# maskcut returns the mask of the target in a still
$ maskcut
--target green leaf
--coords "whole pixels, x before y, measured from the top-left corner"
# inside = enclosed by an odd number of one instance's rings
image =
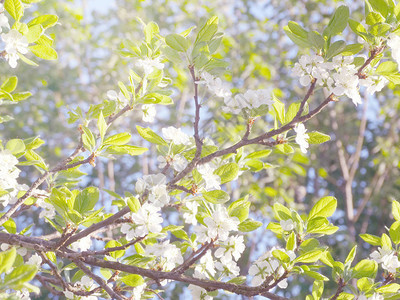
[[[87,188],[86,188],[82,191],[76,196],[73,208],[81,214],[83,214],[87,212],[92,210],[99,199],[99,192],[98,188],[94,187],[89,187]]]
[[[229,194],[222,190],[212,190],[214,191],[210,191],[203,193],[203,198],[209,202],[216,204],[222,204],[230,200]]]
[[[355,245],[351,250],[348,255],[345,261],[345,265],[349,267],[350,267],[355,257],[356,253],[357,245]]]
[[[155,22],[151,22],[147,24],[144,29],[145,39],[146,43],[150,43],[155,34],[159,33],[159,27]]]
[[[233,180],[237,177],[239,170],[239,166],[235,163],[231,162],[220,167],[214,171],[214,174],[219,175],[221,179],[221,184],[223,184],[229,182]]]
[[[13,265],[17,255],[15,247],[12,247],[12,248],[6,251],[2,252],[0,252],[0,274],[7,272]]]
[[[392,28],[390,24],[384,23],[382,24],[376,24],[370,27],[369,32],[374,36],[378,37],[383,36]]]
[[[322,217],[330,217],[335,211],[337,206],[337,202],[336,198],[331,196],[327,196],[322,198],[314,205],[309,214],[308,219],[309,220],[310,220],[315,217],[321,216]]]
[[[400,221],[397,221],[393,223],[390,228],[389,233],[391,239],[395,244],[399,244],[400,242]]]
[[[106,243],[108,244],[105,245],[105,249],[109,248],[113,248],[122,246],[122,244],[117,241],[113,240],[110,241]],[[124,256],[125,252],[125,250],[120,250],[116,251],[110,252],[111,257],[115,258],[116,259],[121,257]]]
[[[228,208],[228,212],[229,216],[233,217],[237,217],[239,220],[241,222],[248,218],[250,206],[252,204],[247,200],[248,198],[247,196],[246,198],[237,200],[230,204]]]
[[[273,109],[274,107],[275,114],[280,123],[283,124],[285,123],[285,106],[280,100],[276,99],[274,99],[275,101],[273,105]]]
[[[138,126],[136,126],[136,130],[137,129],[139,134],[146,140],[154,144],[163,145],[167,146],[168,145],[166,141],[154,132],[149,128],[145,128]]]
[[[397,74],[398,72],[398,68],[397,64],[391,61],[385,61],[385,62],[380,63],[375,72],[375,73],[381,75],[386,75]]]
[[[44,31],[43,27],[39,24],[29,27],[29,31],[28,32],[25,36],[27,38],[28,42],[29,43],[33,43],[37,41],[43,33]]]
[[[286,113],[285,119],[285,123],[288,123],[293,120],[293,119],[296,115],[298,112],[300,107],[300,103],[291,103]]]
[[[25,100],[26,99],[30,97],[31,95],[32,97],[32,93],[28,92],[19,92],[21,93],[16,93],[12,94],[13,99],[18,102],[19,101]]]
[[[142,276],[135,274],[131,274],[126,276],[125,276],[121,278],[121,281],[125,283],[125,284],[129,286],[134,287],[141,285],[144,283],[144,280]]]
[[[118,155],[128,154],[132,156],[135,156],[140,155],[149,150],[147,149],[149,148],[135,146],[129,145],[116,145],[114,146],[110,146],[107,150],[108,153]]]
[[[330,140],[331,139],[329,135],[324,134],[317,131],[313,131],[308,133],[309,137],[308,142],[311,144],[320,144]]]
[[[17,231],[17,229],[15,221],[12,219],[10,219],[5,222],[4,222],[2,226],[5,228],[8,233],[15,234]]]
[[[92,152],[96,145],[96,141],[94,136],[90,129],[89,128],[85,126],[81,126],[81,127],[83,131],[82,137],[82,141],[86,149]]]
[[[202,28],[201,28],[196,37],[195,44],[197,44],[201,42],[206,42],[211,40],[211,39],[217,31],[218,29],[218,17],[214,16],[215,17],[211,17]]]
[[[102,110],[99,115],[98,121],[97,124],[99,131],[102,143],[103,143],[104,138],[107,128],[108,127],[103,115],[103,114]]]
[[[111,145],[124,145],[129,142],[131,138],[131,134],[127,133],[128,132],[124,132],[122,133],[116,134],[111,136],[106,139],[105,138],[104,144]]]
[[[39,16],[30,21],[27,25],[30,27],[37,25],[41,25],[44,29],[54,26],[57,22],[58,20],[58,16],[54,15],[42,15],[40,16]]]
[[[394,200],[393,199],[392,206],[392,212],[393,216],[396,221],[400,221],[400,203],[398,201]]]
[[[249,218],[241,222],[238,226],[238,230],[244,232],[250,232],[255,230],[264,224],[262,224],[262,223]]]
[[[272,153],[272,150],[268,150],[270,149],[266,150],[255,151],[246,156],[245,159],[253,159],[264,158],[268,156]]]
[[[323,37],[316,31],[311,31],[310,33],[309,31],[307,38],[311,45],[318,51],[324,48],[325,41]]]
[[[133,197],[128,197],[127,199],[127,203],[130,209],[133,213],[136,213],[139,209],[141,207],[140,202],[137,198],[132,196]]]
[[[382,16],[382,15],[376,12],[370,12],[366,17],[366,24],[371,26],[382,22],[385,20]]]
[[[366,259],[364,259],[359,262],[354,268],[354,277],[358,279],[364,277],[375,278],[378,269],[378,265],[375,261]]]
[[[180,52],[184,52],[188,49],[189,45],[189,43],[186,38],[178,34],[170,34],[166,36],[165,40],[167,45],[171,47],[171,48]]]
[[[29,49],[33,54],[40,58],[47,60],[56,60],[58,57],[57,53],[52,47],[45,45],[32,45],[34,46],[30,46]]]
[[[281,250],[273,250],[272,253],[272,255],[280,261],[287,263],[291,262],[290,261],[290,258],[286,253]]]
[[[341,53],[341,55],[345,56],[349,56],[354,55],[358,53],[364,49],[364,45],[362,44],[357,43],[355,44],[351,44],[347,45]]]
[[[387,1],[383,0],[368,0],[369,3],[375,11],[379,12],[382,16],[386,18],[388,14],[389,10],[389,7]]]
[[[288,25],[288,27],[292,33],[302,38],[306,39],[308,35],[308,32],[302,27],[297,23],[292,21],[289,21],[287,27]]]
[[[12,76],[12,77],[7,78],[1,86],[0,89],[9,93],[12,93],[15,89],[17,85],[18,81],[18,78],[16,76]]]
[[[350,27],[353,31],[354,32],[358,35],[362,37],[364,37],[367,33],[367,32],[364,26],[360,23],[354,20],[350,19],[348,21]]]
[[[15,289],[23,288],[22,287],[23,283],[32,280],[33,278],[36,274],[38,270],[36,266],[32,265],[22,265],[12,269],[14,270],[10,273],[5,275],[4,280],[4,284],[8,287]]]
[[[15,19],[13,20],[19,21],[23,15],[23,8],[22,4],[20,0],[5,0],[4,5],[5,10]]]
[[[329,59],[338,55],[343,51],[344,51],[345,47],[346,47],[346,43],[344,41],[340,40],[335,42],[330,45],[326,54],[326,59]]]
[[[291,219],[291,214],[290,210],[286,207],[279,203],[275,203],[273,206],[273,210],[275,218],[279,221],[283,220],[287,220]]]
[[[396,283],[392,283],[380,287],[375,290],[379,293],[385,293],[383,294],[392,293],[396,293],[398,292],[400,288],[400,284]]]
[[[285,26],[284,29],[285,32],[288,37],[296,44],[300,47],[303,48],[308,48],[312,46],[309,42],[307,38],[307,37],[298,36],[298,35],[292,32],[288,26]]]
[[[323,255],[323,251],[321,250],[313,250],[302,254],[293,261],[296,263],[313,263],[319,260],[319,258]]]
[[[322,36],[329,37],[339,34],[346,28],[349,16],[349,8],[343,5],[338,8],[337,9],[334,14],[324,31]]]
[[[276,144],[276,149],[277,149],[281,152],[285,154],[289,154],[294,152],[293,146],[292,148],[290,145],[286,144],[278,144],[277,146]]]
[[[381,238],[377,236],[369,234],[360,234],[359,236],[366,242],[374,246],[381,246]]]
[[[290,234],[286,244],[286,250],[294,250],[296,247],[296,236],[294,232],[292,230],[291,234]]]
[[[118,80],[118,85],[121,92],[124,96],[127,99],[131,99],[131,97],[127,88],[123,82],[119,81]]]
[[[384,233],[383,233],[381,237],[381,240],[382,248],[389,250],[392,250],[392,243],[388,235]]]
[[[22,54],[18,52],[19,53],[17,53],[20,59],[29,65],[36,66],[37,66],[39,65],[35,62],[29,59]]]
[[[25,151],[26,147],[24,141],[20,139],[12,139],[8,141],[6,145],[6,149],[10,151],[14,155]]]
[[[357,288],[362,292],[367,292],[372,288],[373,284],[374,283],[372,279],[364,277],[362,278],[360,278],[357,282]]]

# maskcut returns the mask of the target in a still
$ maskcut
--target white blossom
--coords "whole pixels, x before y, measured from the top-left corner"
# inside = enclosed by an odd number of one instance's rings
[[[198,210],[199,205],[197,201],[187,201],[186,203],[185,201],[186,210],[185,208],[183,216],[185,223],[186,223],[194,225],[198,224],[197,223],[196,215]]]
[[[206,186],[205,188],[207,191],[210,190],[220,189],[221,179],[219,175],[213,174],[216,168],[212,167],[210,163],[198,166],[197,171],[201,174]]]
[[[164,241],[164,242],[151,245],[146,247],[146,255],[152,255],[156,256],[156,260],[152,262],[158,266],[162,266],[164,271],[170,271],[178,265],[182,264],[184,260],[183,259],[180,249],[173,244],[168,241]]]
[[[171,155],[165,156],[167,157],[162,156],[158,156],[157,159],[159,163],[159,168],[162,169],[167,166],[167,162],[175,171],[180,172],[184,170],[182,169],[185,169],[188,163],[188,162],[182,155],[178,154],[172,156]]]
[[[42,199],[38,199],[36,203],[39,208],[40,206],[41,210],[41,211],[39,215],[39,218],[45,218],[52,219],[54,218],[56,214],[55,207],[49,203]]]
[[[149,233],[157,233],[161,232],[162,228],[161,223],[163,222],[163,218],[161,216],[159,207],[155,207],[154,204],[146,203],[138,209],[137,213],[132,213],[133,224],[126,223],[121,226],[121,232],[126,234],[126,239],[129,241],[137,237],[145,236]]]
[[[133,300],[141,300],[141,297],[145,290],[146,286],[145,282],[144,284],[137,286],[133,289],[132,296],[133,296]]]
[[[189,144],[190,140],[189,136],[183,132],[180,128],[176,128],[172,126],[165,128],[162,129],[162,133],[165,139],[168,140],[172,141],[174,144],[179,145],[183,144],[185,145]]]
[[[212,75],[204,71],[201,75],[202,80],[198,81],[197,80],[197,84],[205,84],[210,91],[218,97],[225,98],[230,98],[232,94],[226,83],[221,80],[220,78],[216,78]]]
[[[370,257],[378,263],[382,263],[382,268],[386,270],[390,273],[395,274],[397,270],[400,266],[400,262],[398,256],[395,251],[385,248],[380,248],[379,246],[378,250],[371,253]]]
[[[271,250],[265,253],[255,261],[249,270],[249,275],[253,276],[251,284],[257,286],[263,283],[266,278],[271,275],[276,279],[280,278],[284,273],[284,269],[278,260],[272,256],[272,253],[275,248],[272,248]],[[289,257],[291,262],[297,257],[293,251],[287,251],[284,249],[276,249],[282,251],[286,253]],[[287,288],[287,283],[285,279],[278,283],[278,286],[282,288]]]
[[[23,289],[16,291],[15,296],[18,298],[16,299],[25,300],[29,300],[31,299],[30,296],[29,290],[25,288],[21,288]]]
[[[35,265],[39,267],[40,267],[40,266],[42,262],[42,260],[41,256],[35,253],[35,254],[30,257],[26,264],[31,265]]]
[[[387,44],[390,48],[392,53],[393,60],[394,59],[397,63],[400,68],[400,36],[394,33],[390,34],[387,40]]]
[[[371,95],[372,95],[376,92],[379,92],[388,84],[389,80],[382,76],[377,76],[369,75],[368,77],[364,79],[360,79],[359,82],[360,86],[365,86],[367,89],[367,93]]]
[[[188,287],[192,295],[192,299],[195,300],[211,300],[214,298],[208,295],[207,296],[207,292],[205,289],[195,285],[190,284]]]
[[[245,248],[243,236],[230,236],[226,242],[222,244],[220,244],[220,246],[215,252],[215,257],[221,259],[221,262],[228,262],[233,260],[233,258],[236,262],[241,256]]]
[[[202,279],[208,279],[210,275],[213,276],[216,274],[215,266],[213,256],[212,258],[211,252],[209,249],[206,254],[202,256],[199,262],[196,266],[195,268],[194,277]]]
[[[290,231],[294,229],[294,222],[290,219],[286,220],[281,220],[280,223],[281,226],[284,231]]]
[[[302,152],[305,153],[307,152],[307,149],[309,146],[307,139],[308,141],[309,135],[305,132],[307,131],[305,128],[304,124],[300,123],[298,123],[294,128],[294,130],[296,133],[297,134],[295,140],[298,145],[299,145]]]
[[[8,33],[2,33],[1,36],[2,39],[5,44],[5,49],[6,53],[5,58],[9,63],[9,65],[13,68],[17,67],[17,60],[19,59],[18,52],[24,54],[28,53],[28,46],[29,44],[27,38],[15,29],[11,29]]]
[[[6,207],[9,203],[13,204],[16,200],[17,194],[19,190],[23,190],[25,187],[25,185],[18,185],[17,179],[21,171],[15,165],[19,162],[14,155],[12,155],[10,151],[6,150],[0,150],[0,191],[4,191],[8,192],[0,197],[0,204]]]
[[[161,62],[161,57],[152,58],[146,57],[143,59],[138,59],[136,62],[136,66],[144,68],[143,69],[145,74],[148,75],[152,73],[155,69],[161,70],[164,68],[164,64],[162,63]]]
[[[145,122],[151,123],[155,121],[154,120],[156,115],[156,109],[154,104],[144,104],[146,105],[142,105],[142,111],[143,113],[142,120]]]
[[[231,217],[229,216],[225,207],[219,204],[216,209],[212,214],[211,217],[205,217],[203,221],[205,224],[206,228],[203,226],[196,226],[195,230],[198,236],[198,240],[202,242],[209,242],[212,240],[218,239],[219,241],[223,242],[227,240],[230,232],[238,229],[239,221],[237,217]]]
[[[337,96],[341,96],[345,93],[352,100],[355,105],[362,103],[360,95],[358,90],[359,78],[356,74],[357,70],[354,65],[349,65],[340,67],[336,73],[331,76],[335,82],[335,87],[333,87],[332,92]]]
[[[2,28],[4,27],[9,29],[10,27],[7,16],[6,15],[4,12],[4,4],[2,3],[0,3],[0,33],[2,32]]]
[[[127,99],[123,94],[121,91],[118,93],[117,92],[113,90],[109,90],[108,92],[107,90],[107,95],[108,99],[113,101],[117,102],[119,110],[120,109],[124,107],[129,104],[130,104],[130,99]]]
[[[86,236],[75,242],[70,245],[71,249],[75,251],[81,250],[79,251],[86,251],[91,247],[92,243],[90,236]]]

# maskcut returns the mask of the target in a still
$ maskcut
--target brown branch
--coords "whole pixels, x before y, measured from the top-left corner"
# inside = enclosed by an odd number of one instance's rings
[[[202,246],[191,254],[188,259],[187,259],[179,266],[170,271],[178,274],[182,274],[192,265],[199,259],[206,254],[209,249],[213,246],[213,240],[212,242],[203,244]]]
[[[339,278],[337,291],[336,292],[330,299],[331,300],[336,300],[340,295],[343,291],[345,286],[346,286],[346,284],[342,278]]]
[[[120,218],[126,214],[130,212],[130,208],[127,206],[112,216],[100,222],[94,224],[69,238],[63,245],[67,246],[76,241],[90,234],[98,231],[102,229],[102,228],[112,224],[118,220]]]
[[[76,259],[72,261],[84,272],[84,273],[95,281],[114,299],[122,300],[127,299],[127,298],[119,294],[109,287],[105,281],[100,277],[95,274],[79,260],[77,259]]]

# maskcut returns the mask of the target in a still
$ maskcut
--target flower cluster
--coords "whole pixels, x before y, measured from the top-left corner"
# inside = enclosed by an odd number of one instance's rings
[[[220,189],[221,182],[221,178],[213,172],[217,169],[210,164],[210,163],[198,166],[197,171],[201,174],[204,181],[205,186],[205,190],[209,191],[210,190]]]
[[[389,272],[390,273],[395,274],[397,269],[400,267],[400,262],[398,256],[395,251],[385,248],[380,248],[379,246],[378,250],[375,251],[369,256],[379,264],[380,263],[382,264],[382,268]]]
[[[160,173],[158,174],[150,175],[146,175],[139,179],[138,180],[135,187],[137,194],[143,194],[147,189],[148,193],[148,203],[149,203],[156,207],[162,207],[168,204],[170,200],[166,186],[166,176]]]
[[[162,129],[162,133],[165,140],[171,141],[176,145],[188,145],[190,142],[190,137],[179,128],[176,128],[172,126],[165,128]]]
[[[352,99],[353,103],[356,105],[361,103],[361,98],[359,92],[359,87],[362,86],[366,87],[368,93],[372,94],[382,89],[388,81],[384,77],[371,74],[370,79],[364,80],[365,79],[360,80],[356,66],[353,64],[354,58],[351,56],[337,56],[333,58],[331,62],[326,62],[320,55],[303,55],[294,66],[293,71],[294,75],[300,77],[300,83],[304,86],[309,85],[313,79],[317,80],[317,84],[326,88],[330,94],[331,92],[336,96],[340,96],[345,95]]]
[[[205,217],[203,221],[205,225],[197,226],[195,229],[198,239],[202,242],[210,242],[214,240],[225,242],[228,238],[230,232],[238,229],[239,221],[237,217],[230,217],[225,207],[221,205],[217,205],[215,210],[211,216]]]
[[[128,241],[132,240],[136,237],[141,237],[146,235],[149,233],[157,233],[161,232],[163,219],[160,212],[160,208],[153,205],[149,203],[144,203],[139,209],[136,213],[131,213],[131,218],[134,223],[126,223],[121,226],[121,232],[125,234]]]
[[[152,262],[153,266],[158,268],[159,267],[164,271],[170,271],[178,265],[183,264],[183,258],[180,249],[173,244],[168,241],[164,241],[164,242],[151,245],[146,247],[145,251],[146,255],[155,256],[156,258]]]
[[[307,131],[303,123],[298,123],[294,129],[297,135],[296,136],[295,140],[298,145],[299,145],[302,152],[305,153],[307,152],[307,148],[309,147],[309,142],[308,144],[309,135],[305,132]]]
[[[16,166],[18,160],[7,150],[0,150],[0,203],[4,206],[15,203],[17,199],[17,195],[19,191],[27,189],[27,186],[18,184],[17,179],[19,177],[20,171]]]
[[[224,99],[225,107],[224,105],[223,109],[226,113],[239,114],[244,110],[251,115],[251,110],[256,109],[263,105],[270,106],[275,102],[272,98],[272,90],[268,89],[253,90],[249,90],[242,94],[240,93],[233,96],[227,84],[223,82],[220,78],[216,78],[204,71],[201,75],[202,80],[201,80],[196,83],[206,85],[209,90],[216,96]]]
[[[255,261],[249,270],[249,275],[254,276],[252,280],[252,284],[256,286],[262,284],[265,280],[271,276],[276,280],[280,280],[277,285],[281,288],[287,288],[287,278],[282,279],[280,278],[284,273],[284,269],[281,264],[271,253],[275,250],[279,250],[286,253],[292,262],[296,257],[295,253],[292,251],[287,251],[284,249],[280,249],[272,248],[271,250],[265,253]]]

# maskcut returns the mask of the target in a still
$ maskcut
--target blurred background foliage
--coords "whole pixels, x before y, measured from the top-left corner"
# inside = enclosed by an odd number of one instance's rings
[[[338,5],[337,1],[259,0],[214,0],[210,1],[156,0],[139,1],[129,0],[101,1],[97,0],[65,1],[46,0],[39,4],[39,11],[57,14],[60,18],[59,25],[54,28],[59,61],[55,62],[42,61],[38,69],[21,63],[15,71],[19,78],[19,89],[31,91],[34,96],[16,106],[1,107],[2,111],[13,116],[14,120],[0,126],[4,139],[29,137],[39,135],[46,143],[40,153],[52,166],[72,150],[78,138],[78,123],[68,124],[68,111],[79,106],[84,112],[90,104],[97,104],[106,99],[106,92],[111,89],[117,90],[117,81],[128,82],[128,69],[134,67],[134,59],[122,57],[119,53],[124,40],[138,41],[142,39],[142,26],[137,17],[146,22],[155,21],[159,25],[162,35],[182,31],[199,23],[201,19],[216,15],[220,18],[220,28],[225,34],[219,53],[231,66],[222,76],[233,85],[235,91],[273,87],[278,98],[288,105],[301,99],[306,92],[291,75],[291,68],[299,55],[306,52],[293,44],[285,35],[283,29],[289,20],[296,21],[305,28],[320,31],[328,22],[331,14]],[[343,260],[354,244],[359,244],[357,255],[364,258],[370,251],[358,236],[359,232],[381,235],[389,219],[392,198],[400,199],[399,156],[399,88],[389,87],[368,100],[364,95],[363,104],[355,108],[351,102],[343,98],[305,125],[309,131],[316,130],[330,135],[332,140],[319,146],[312,146],[306,156],[299,151],[286,155],[277,150],[254,166],[254,172],[246,171],[239,179],[226,187],[235,200],[250,193],[252,216],[266,225],[252,233],[244,258],[240,263],[244,275],[251,261],[277,242],[265,229],[272,216],[271,204],[280,202],[306,213],[323,194],[337,197],[339,205],[332,222],[340,227],[340,232],[324,242],[333,249],[334,257]],[[133,192],[136,179],[144,174],[159,172],[153,149],[140,158],[124,157],[118,160],[98,160],[95,168],[81,169],[88,173],[80,185],[94,185],[121,193]],[[184,65],[169,64],[168,69],[175,88],[173,107],[158,108],[157,121],[149,126],[158,133],[164,127],[172,125],[190,130],[193,122],[193,93],[188,70]],[[217,145],[228,145],[238,140],[245,130],[246,120],[238,118],[227,119],[221,112],[221,102],[204,98],[200,135],[211,137]],[[135,125],[148,126],[142,122],[140,111],[133,111],[112,127],[115,132],[130,131],[136,138],[136,146],[143,142],[137,137]],[[313,282],[294,278],[282,295],[302,300]],[[354,19],[360,20],[363,12],[363,1],[348,2]],[[253,129],[254,134],[267,130],[273,126],[268,119],[256,119]],[[182,286],[173,285],[164,296],[169,299],[178,299],[182,292]],[[24,168],[23,177],[29,185],[38,174],[32,168]],[[313,108],[324,99],[323,90],[316,90],[309,105]],[[355,41],[355,35],[347,30],[344,33],[346,42]],[[26,215],[26,223],[38,222],[37,216]],[[2,73],[9,75],[10,70],[5,64],[0,65]],[[102,204],[109,207],[108,195],[103,193]],[[255,150],[250,147],[243,150],[243,156]]]

